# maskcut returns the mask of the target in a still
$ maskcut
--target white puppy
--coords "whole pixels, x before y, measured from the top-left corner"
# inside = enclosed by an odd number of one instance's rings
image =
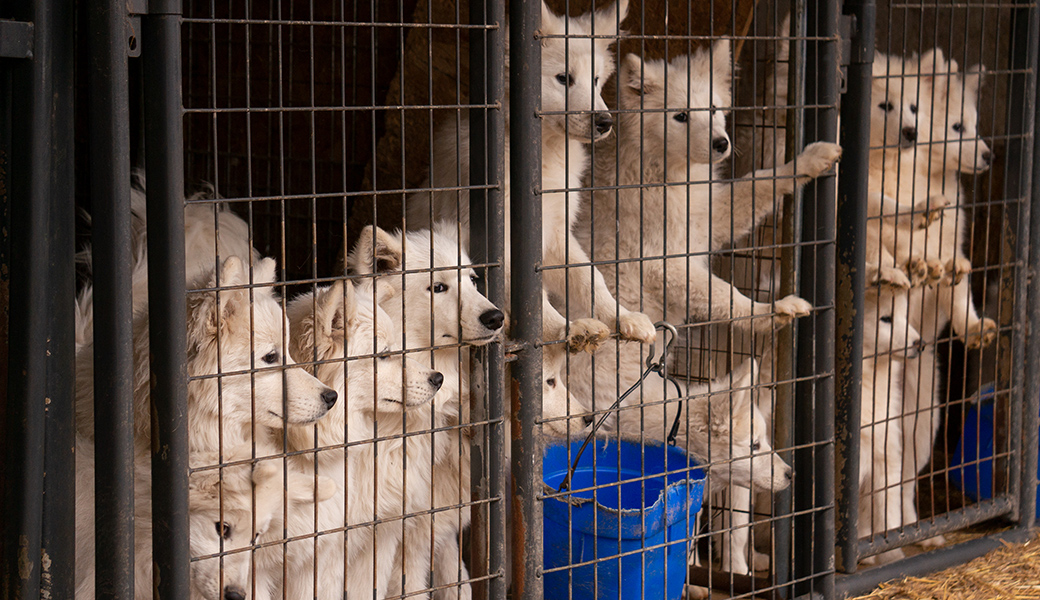
[[[593,350],[615,329],[624,339],[649,342],[654,338],[653,324],[645,315],[629,310],[615,301],[597,268],[586,265],[590,261],[572,233],[580,210],[580,194],[570,191],[579,188],[590,162],[587,145],[608,136],[614,124],[602,97],[602,87],[615,69],[609,46],[627,12],[628,0],[620,0],[620,4],[578,17],[555,16],[542,4],[541,26],[542,60],[542,161],[542,260],[544,284],[549,293],[542,305],[546,319],[560,319],[559,312],[547,299],[568,301],[567,314],[593,318],[570,319],[567,339],[572,350]],[[436,131],[429,183],[435,187],[453,187],[469,185],[469,124],[465,116],[441,124]],[[469,230],[468,193],[458,192],[415,193],[408,198],[407,217],[408,228],[431,227],[433,220],[461,221],[464,238]],[[505,142],[504,196],[506,220],[505,247],[510,249],[510,209],[509,140]],[[569,263],[587,266],[552,269]],[[507,251],[505,269],[509,272],[510,256]],[[508,119],[508,102],[504,108]]]
[[[380,290],[370,282],[360,285],[340,282],[302,295],[291,302],[288,311],[293,331],[291,347],[295,354],[315,362],[316,376],[344,397],[316,427],[289,427],[289,448],[306,453],[299,456],[300,468],[333,477],[343,490],[306,518],[292,519],[287,525],[290,536],[320,533],[315,539],[308,538],[288,544],[285,589],[287,598],[342,598],[345,590],[350,594],[386,596],[404,526],[403,514],[424,508],[417,503],[429,495],[432,458],[428,436],[410,434],[430,427],[430,401],[442,384],[444,376],[399,353],[400,337],[391,318],[375,303]]]

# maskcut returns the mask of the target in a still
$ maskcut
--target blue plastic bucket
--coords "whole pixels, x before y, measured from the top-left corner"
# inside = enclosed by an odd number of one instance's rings
[[[677,600],[683,597],[687,568],[687,552],[704,494],[704,474],[683,451],[674,447],[599,440],[589,444],[581,456],[569,487],[576,491],[544,501],[544,594],[546,598],[571,598],[575,600],[636,599]],[[543,463],[543,479],[553,494],[559,488],[582,442],[546,447]]]
[[[974,501],[993,498],[993,465],[995,429],[993,395],[994,391],[992,385],[980,390],[980,400],[967,410],[963,419],[962,435],[950,460],[950,480],[961,488],[963,493]],[[1036,515],[1040,519],[1040,495],[1037,496]],[[1038,477],[1040,477],[1040,464],[1038,464]]]

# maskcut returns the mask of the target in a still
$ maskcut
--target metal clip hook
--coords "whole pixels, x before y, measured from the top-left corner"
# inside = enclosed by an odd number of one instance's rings
[[[663,372],[664,367],[667,362],[667,356],[671,346],[678,337],[678,332],[676,327],[670,323],[662,320],[655,323],[655,329],[660,329],[672,335],[666,338],[663,350],[661,363],[655,363],[654,359],[656,355],[656,341],[651,345],[648,356],[646,360],[646,368],[654,370],[658,372]]]

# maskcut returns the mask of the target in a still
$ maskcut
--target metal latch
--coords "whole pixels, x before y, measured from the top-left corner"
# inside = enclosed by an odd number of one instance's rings
[[[34,37],[34,23],[0,19],[0,58],[9,58],[24,59],[33,57]]]

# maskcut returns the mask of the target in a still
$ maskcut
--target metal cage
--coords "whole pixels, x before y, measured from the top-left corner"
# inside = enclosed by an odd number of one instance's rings
[[[218,3],[189,0],[78,3],[0,1],[0,295],[7,395],[0,403],[5,597],[435,598],[652,597],[848,597],[898,575],[929,572],[1034,534],[1040,381],[1038,243],[1036,125],[1040,15],[1036,2],[690,0],[301,2]],[[651,541],[647,516],[660,497],[669,532]],[[653,472],[650,455],[669,457]]]

